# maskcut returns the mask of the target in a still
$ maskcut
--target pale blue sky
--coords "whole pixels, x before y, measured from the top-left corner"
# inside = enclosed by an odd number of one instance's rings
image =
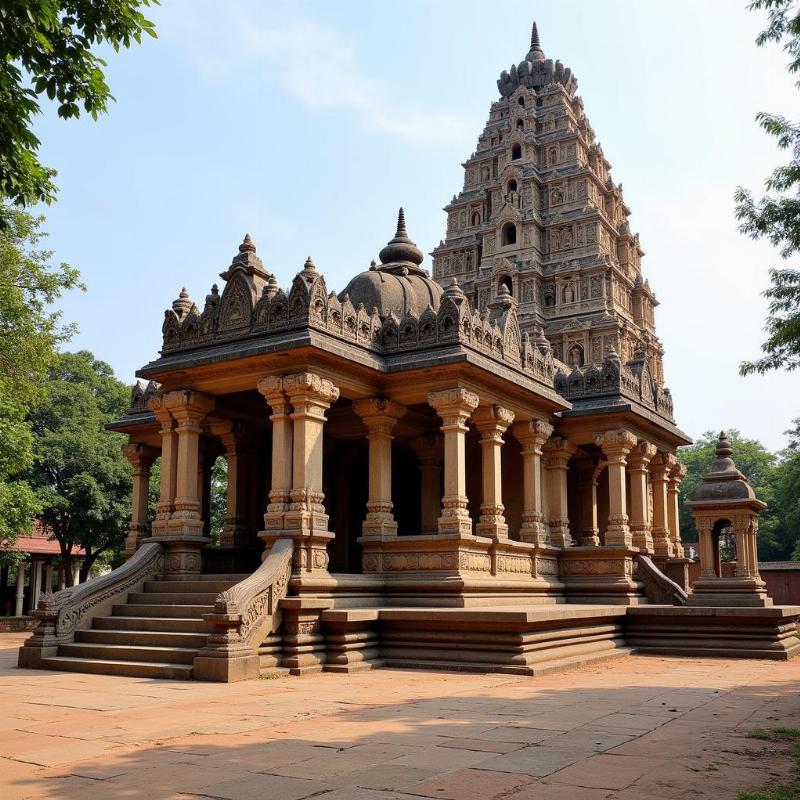
[[[598,0],[567,3],[460,0],[456,2],[213,2],[165,0],[150,12],[160,36],[131,51],[109,55],[108,79],[117,101],[103,120],[59,121],[50,110],[37,121],[44,161],[59,170],[60,199],[45,212],[55,255],[80,269],[89,291],[71,294],[63,304],[65,316],[81,328],[71,347],[86,347],[112,364],[120,378],[131,382],[135,369],[157,355],[163,312],[184,284],[198,305],[249,231],[267,267],[286,285],[309,253],[335,290],[366,266],[393,233],[397,207],[405,205],[410,234],[428,253],[445,233],[443,206],[463,184],[461,161],[473,151],[496,94],[498,73],[526,55],[531,21],[538,20],[544,51],[574,69],[590,120],[623,188],[646,254],[643,268],[661,303],[656,317],[678,422],[690,435],[731,425],[777,449],[784,444],[783,432],[800,412],[798,375],[739,378],[738,362],[759,355],[767,268],[780,262],[768,245],[751,243],[736,232],[731,195],[738,183],[757,188],[781,156],[752,120],[759,109],[800,116],[799,96],[785,70],[785,56],[774,47],[757,51],[753,41],[763,21],[739,0]]]

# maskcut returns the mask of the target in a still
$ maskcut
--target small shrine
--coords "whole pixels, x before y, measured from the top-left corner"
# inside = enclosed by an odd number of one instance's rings
[[[767,504],[758,499],[744,475],[738,470],[732,458],[731,442],[723,430],[718,437],[715,461],[687,502],[695,522],[699,537],[701,569],[700,577],[694,582],[688,601],[689,605],[708,606],[771,606],[773,601],[766,593],[765,584],[759,575],[757,549],[758,517]],[[727,538],[735,552],[736,569],[734,577],[724,577],[722,569],[722,545]]]

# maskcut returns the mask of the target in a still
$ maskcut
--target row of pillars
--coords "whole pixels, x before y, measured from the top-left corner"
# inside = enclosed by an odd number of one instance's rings
[[[573,544],[568,515],[567,478],[576,445],[563,436],[553,436],[553,427],[544,419],[516,420],[513,412],[496,403],[482,404],[477,394],[461,387],[428,393],[428,402],[441,418],[441,436],[424,435],[410,442],[420,459],[422,474],[422,531],[461,535],[474,533],[466,491],[466,436],[470,419],[479,432],[482,457],[482,498],[475,534],[500,539],[509,537],[502,499],[501,451],[504,434],[510,429],[521,445],[523,464],[523,508],[520,540],[563,547]],[[673,454],[657,452],[656,447],[622,428],[597,434],[594,440],[606,457],[581,475],[583,527],[578,544],[600,545],[597,494],[601,470],[608,469],[608,520],[604,545],[634,547],[666,557],[683,557],[678,524],[678,487],[685,472]],[[331,381],[309,372],[262,378],[257,386],[272,411],[272,479],[264,521],[267,536],[281,532],[329,534],[322,487],[323,461],[322,435],[326,411],[340,394]],[[153,536],[198,539],[203,536],[202,481],[199,447],[202,423],[213,406],[213,397],[182,389],[151,398],[150,406],[161,426],[161,489]],[[363,535],[371,538],[397,535],[391,492],[391,447],[394,427],[407,411],[402,404],[387,398],[355,399],[353,409],[366,425],[369,445],[369,491]],[[148,478],[154,449],[134,444],[125,449],[134,467],[132,536],[146,536]],[[237,480],[236,457],[244,453],[233,423],[219,422],[229,464],[229,510],[240,508],[237,498],[242,482]],[[242,523],[233,518],[227,521],[234,528]],[[444,493],[440,492],[442,459]],[[629,476],[631,501],[626,496]]]
[[[64,589],[66,584],[63,569],[58,570],[58,585],[54,588],[54,579],[56,572],[54,564],[40,559],[32,559],[27,562],[22,562],[17,565],[14,616],[22,616],[24,612],[25,588],[25,576],[28,571],[30,585],[28,613],[36,609],[42,594],[55,588]],[[71,585],[78,585],[80,581],[80,560],[72,560]]]

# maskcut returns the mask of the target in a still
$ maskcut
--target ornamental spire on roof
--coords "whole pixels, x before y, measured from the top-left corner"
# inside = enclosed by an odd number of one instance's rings
[[[534,20],[532,27],[530,49],[527,60],[532,60],[531,56],[543,58],[544,54],[542,49],[538,29],[537,24]]]

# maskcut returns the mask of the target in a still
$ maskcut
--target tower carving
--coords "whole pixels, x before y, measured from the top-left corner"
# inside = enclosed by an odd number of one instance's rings
[[[521,332],[540,338],[543,332],[566,373],[594,365],[601,366],[610,351],[639,375],[645,368],[657,393],[663,385],[663,350],[655,332],[654,309],[658,302],[641,272],[642,251],[638,234],[632,234],[628,220],[630,211],[623,198],[622,185],[612,181],[609,163],[587,117],[571,69],[545,57],[534,22],[530,48],[523,61],[502,73],[497,83],[500,98],[491,105],[489,118],[474,151],[464,163],[464,187],[447,206],[447,235],[433,251],[433,277],[445,286],[455,278],[479,312],[489,308],[503,285],[517,301]]]

